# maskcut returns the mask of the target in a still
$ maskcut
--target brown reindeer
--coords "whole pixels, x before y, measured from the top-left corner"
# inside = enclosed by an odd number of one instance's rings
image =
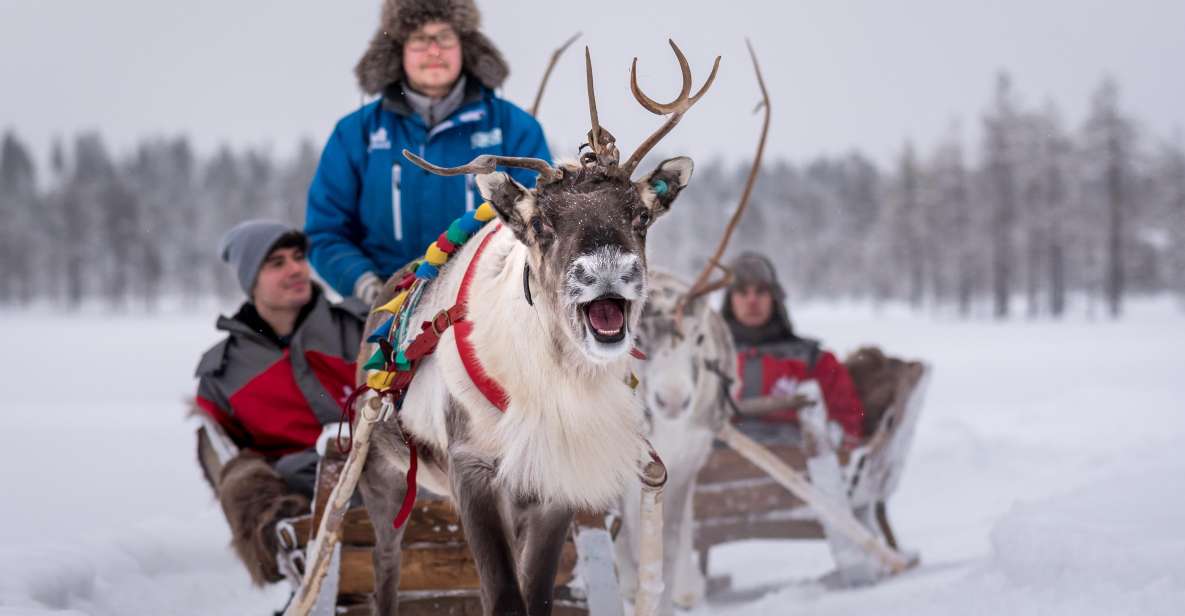
[[[683,76],[682,92],[672,103],[659,104],[641,92],[631,67],[631,90],[641,106],[668,119],[622,164],[613,137],[598,122],[588,49],[586,65],[592,126],[588,149],[576,162],[555,167],[539,159],[482,156],[461,167],[439,168],[405,151],[405,156],[424,170],[443,175],[474,173],[483,196],[495,209],[498,217],[459,249],[427,290],[410,318],[417,325],[454,306],[468,271],[463,332],[447,318],[436,351],[424,360],[406,394],[398,422],[381,422],[374,428],[360,486],[375,528],[376,613],[396,614],[402,532],[391,523],[404,498],[409,457],[405,434],[420,450],[419,481],[423,488],[454,498],[479,573],[484,612],[499,614],[549,614],[561,548],[575,510],[605,510],[617,501],[648,449],[639,425],[641,403],[627,384],[632,343],[647,291],[646,233],[688,184],[694,166],[688,157],[670,158],[637,180],[631,178],[639,162],[700,98],[715,79],[719,57],[703,87],[692,97],[690,68],[681,50],[671,42]],[[536,186],[527,189],[496,167],[525,167],[539,172]],[[482,381],[494,381],[505,395],[495,401],[474,384],[474,358]],[[456,341],[459,335],[470,350],[468,367]],[[368,357],[373,349],[365,344],[361,356]]]

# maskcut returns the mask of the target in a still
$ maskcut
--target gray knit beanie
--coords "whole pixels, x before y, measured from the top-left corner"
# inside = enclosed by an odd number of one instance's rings
[[[744,252],[735,258],[730,266],[733,276],[730,291],[744,286],[753,285],[763,286],[769,289],[776,300],[781,301],[785,300],[785,292],[778,280],[776,271],[772,263],[766,256],[753,252]]]
[[[219,250],[221,259],[234,268],[241,288],[250,299],[255,280],[264,261],[280,238],[291,234],[299,236],[301,242],[307,251],[307,241],[302,232],[280,222],[268,220],[249,220],[236,225],[223,236]]]

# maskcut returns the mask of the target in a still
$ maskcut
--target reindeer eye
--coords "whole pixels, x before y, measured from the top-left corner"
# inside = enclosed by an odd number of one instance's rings
[[[536,216],[531,219],[531,226],[533,230],[536,234],[541,234],[543,231],[543,222],[539,216]]]
[[[651,215],[649,211],[643,211],[639,216],[639,220],[640,224],[644,226],[649,224],[651,220]]]

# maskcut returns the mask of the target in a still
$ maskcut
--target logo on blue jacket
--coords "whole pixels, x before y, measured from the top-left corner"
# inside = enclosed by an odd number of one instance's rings
[[[369,135],[368,153],[370,151],[381,149],[391,149],[392,145],[389,139],[387,131],[384,127],[380,127]]]
[[[502,144],[502,132],[500,128],[494,128],[490,130],[482,132],[474,132],[471,136],[471,148],[476,149],[493,147]]]

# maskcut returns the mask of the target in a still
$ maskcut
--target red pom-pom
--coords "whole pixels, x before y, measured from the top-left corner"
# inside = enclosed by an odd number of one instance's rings
[[[442,233],[436,240],[437,247],[446,254],[451,254],[455,251],[456,247],[454,244],[447,239],[446,233]]]

